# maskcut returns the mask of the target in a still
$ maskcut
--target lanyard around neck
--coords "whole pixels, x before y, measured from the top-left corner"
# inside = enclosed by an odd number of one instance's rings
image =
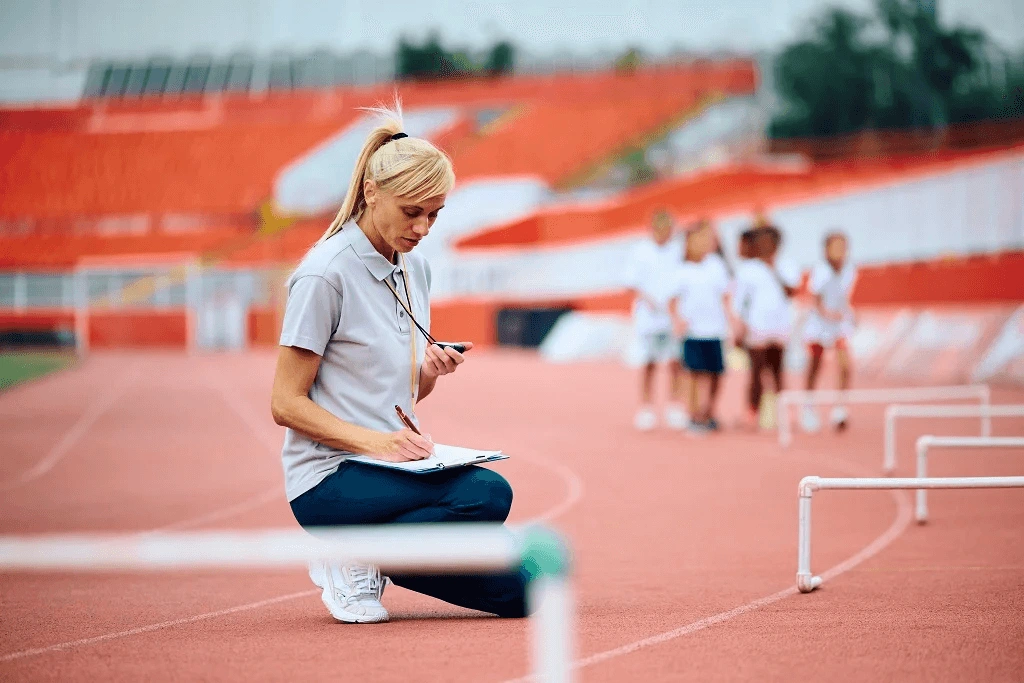
[[[408,282],[409,278],[409,272],[403,255],[400,255],[403,275],[403,283],[408,303],[403,302],[397,291],[385,277],[383,281],[399,303],[409,316],[412,323],[430,340],[431,338],[415,319],[412,312],[412,301]],[[414,411],[417,401],[417,389],[418,381],[416,343],[416,336],[410,328],[410,391],[411,397],[410,410]]]

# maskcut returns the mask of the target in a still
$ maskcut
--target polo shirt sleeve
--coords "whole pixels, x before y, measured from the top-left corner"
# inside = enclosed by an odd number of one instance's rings
[[[296,279],[290,285],[279,345],[303,348],[323,356],[327,345],[337,329],[341,318],[342,294],[323,277],[316,275],[306,275]]]

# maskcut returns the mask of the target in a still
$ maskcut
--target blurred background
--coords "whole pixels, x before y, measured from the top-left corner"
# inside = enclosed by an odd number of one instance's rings
[[[803,0],[647,2],[393,0],[385,5],[341,0],[153,0],[0,0],[0,382],[4,385],[69,363],[94,349],[167,348],[198,352],[274,348],[283,309],[285,277],[325,228],[339,203],[369,123],[358,109],[402,95],[408,133],[430,139],[452,155],[459,181],[423,250],[433,264],[433,334],[488,345],[537,347],[552,363],[624,356],[629,349],[629,297],[622,285],[623,254],[645,236],[653,212],[668,208],[680,229],[705,216],[716,222],[727,257],[734,258],[737,235],[764,214],[784,231],[783,255],[806,271],[821,257],[821,237],[835,228],[847,232],[860,274],[852,299],[860,312],[854,347],[861,374],[911,377],[919,381],[1024,380],[1024,7],[1016,0]],[[799,368],[803,351],[795,346],[789,362]]]

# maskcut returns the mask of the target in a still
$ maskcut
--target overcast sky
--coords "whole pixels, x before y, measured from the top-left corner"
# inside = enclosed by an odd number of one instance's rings
[[[0,57],[20,59],[56,56],[56,60],[142,58],[158,54],[185,56],[200,52],[223,56],[242,49],[262,53],[278,50],[299,53],[321,47],[343,52],[365,47],[380,53],[391,53],[402,34],[418,40],[437,30],[448,45],[480,48],[506,38],[527,52],[545,56],[562,50],[577,54],[621,50],[632,45],[654,54],[675,50],[752,52],[776,49],[802,32],[811,17],[836,4],[867,11],[875,0],[457,0],[127,0],[0,0]],[[940,16],[955,23],[964,22],[984,28],[996,41],[1015,50],[1024,48],[1024,0],[938,0]]]
[[[874,0],[704,0],[489,0],[390,0],[383,15],[378,9],[364,8],[363,25],[377,24],[382,32],[425,34],[427,26],[438,25],[445,38],[476,44],[492,42],[496,37],[507,37],[528,50],[544,52],[559,48],[573,49],[638,45],[654,51],[666,51],[678,47],[700,51],[717,50],[748,51],[776,47],[798,35],[809,19],[828,6],[840,5],[866,11],[874,5]],[[980,26],[1004,46],[1024,47],[1024,0],[939,0],[940,17],[955,23],[964,22]]]

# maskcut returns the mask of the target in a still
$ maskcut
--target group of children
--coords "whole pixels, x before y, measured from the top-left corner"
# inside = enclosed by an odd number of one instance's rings
[[[774,396],[783,389],[785,352],[793,327],[792,298],[801,286],[801,272],[777,257],[782,243],[782,232],[762,218],[740,237],[736,262],[732,264],[724,257],[714,225],[705,219],[681,235],[675,236],[671,216],[663,210],[653,216],[651,238],[638,245],[629,262],[625,282],[634,295],[633,318],[642,361],[641,404],[634,418],[634,427],[644,431],[657,427],[658,417],[654,407],[654,380],[658,365],[667,364],[670,380],[670,399],[663,414],[667,427],[702,433],[721,429],[715,411],[721,376],[725,369],[725,347],[731,343],[748,353],[750,370],[746,409],[740,425],[749,429],[773,426]],[[839,389],[849,387],[850,363],[847,340],[854,326],[850,298],[857,271],[848,261],[848,241],[844,234],[835,231],[824,238],[824,259],[812,268],[807,288],[813,302],[803,331],[810,350],[805,388],[815,389],[825,348],[834,348],[839,372]],[[800,421],[804,431],[817,431],[821,426],[815,409],[805,405]],[[830,418],[837,431],[845,428],[849,419],[844,407],[835,407]],[[765,392],[764,375],[768,376],[774,393]]]

